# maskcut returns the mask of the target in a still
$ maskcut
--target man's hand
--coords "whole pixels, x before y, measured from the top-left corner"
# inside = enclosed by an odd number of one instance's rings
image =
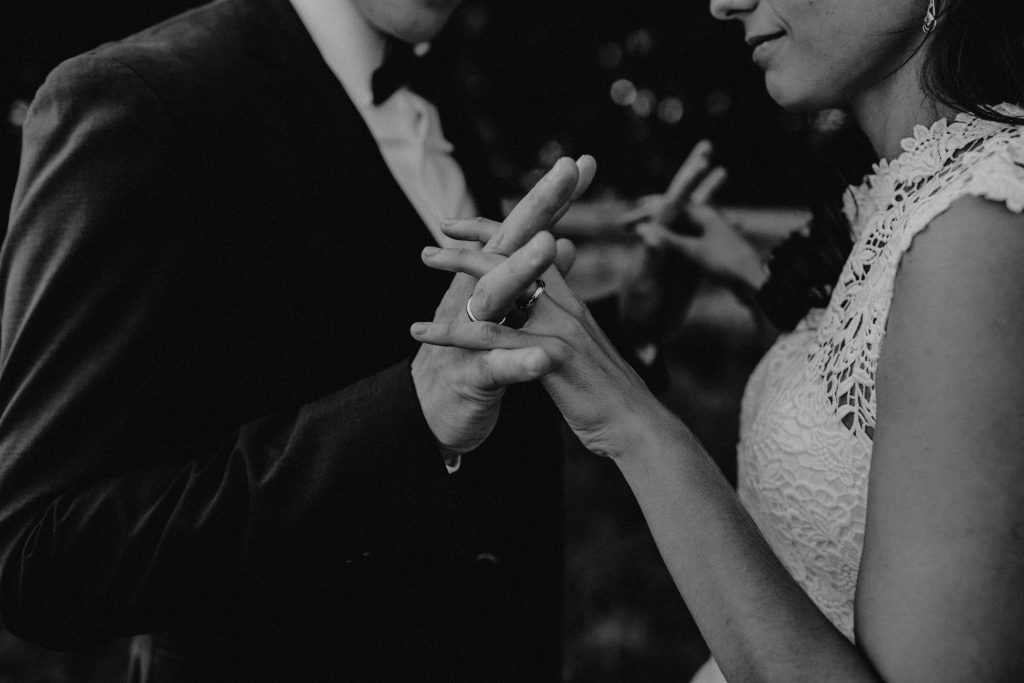
[[[496,423],[504,388],[514,378],[539,377],[547,370],[542,353],[532,357],[513,354],[489,353],[423,344],[412,362],[412,375],[422,410],[442,452],[447,455],[469,452],[484,441]],[[473,314],[480,320],[501,320],[519,296],[553,264],[559,251],[553,237],[546,231],[588,187],[597,168],[592,157],[584,156],[576,162],[562,158],[514,208],[498,230],[491,230],[489,222],[480,222],[480,233],[492,234],[482,254],[517,255],[500,279],[491,282],[487,292],[473,297]],[[467,301],[474,292],[476,278],[461,273],[456,275],[435,313],[434,322],[451,324],[465,321]],[[432,248],[424,250],[425,258],[429,258]]]

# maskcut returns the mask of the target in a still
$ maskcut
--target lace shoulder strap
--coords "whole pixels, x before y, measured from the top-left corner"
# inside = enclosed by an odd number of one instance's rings
[[[878,355],[885,332],[898,266],[914,237],[956,200],[965,196],[980,196],[1004,203],[1011,211],[1024,212],[1024,135],[1020,127],[1004,126],[966,139],[958,132],[953,140],[944,129],[917,152],[921,159],[913,158],[895,174],[882,174],[858,199],[858,206],[872,209],[838,281],[810,354],[810,369],[821,377],[828,406],[854,435],[873,440],[876,412],[874,389]]]
[[[1008,127],[993,136],[980,141],[951,159],[943,169],[922,189],[923,195],[910,212],[902,230],[893,236],[891,256],[899,260],[917,235],[958,199],[968,196],[982,197],[1002,204],[1015,213],[1024,213],[1024,130],[1019,127]],[[929,191],[927,185],[935,188]]]

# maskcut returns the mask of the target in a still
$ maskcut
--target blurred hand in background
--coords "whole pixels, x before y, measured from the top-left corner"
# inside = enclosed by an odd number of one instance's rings
[[[656,252],[671,250],[679,253],[711,277],[735,289],[757,292],[767,278],[767,271],[757,250],[741,231],[714,202],[715,195],[728,178],[727,170],[712,163],[713,148],[710,142],[702,141],[695,146],[674,177],[665,194],[644,197],[638,203],[636,209],[626,216],[638,235],[649,248]]]

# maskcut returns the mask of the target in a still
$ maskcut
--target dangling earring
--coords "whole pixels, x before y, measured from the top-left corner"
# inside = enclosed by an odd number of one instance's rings
[[[927,9],[922,26],[923,33],[928,34],[935,28],[936,22],[936,5],[935,0],[929,0]]]

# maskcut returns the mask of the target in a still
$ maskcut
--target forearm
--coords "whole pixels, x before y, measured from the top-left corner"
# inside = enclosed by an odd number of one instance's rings
[[[649,442],[615,460],[635,495],[668,568],[721,668],[730,680],[878,680],[870,662],[826,618],[787,573],[740,504],[737,496],[688,429],[666,417]]]

